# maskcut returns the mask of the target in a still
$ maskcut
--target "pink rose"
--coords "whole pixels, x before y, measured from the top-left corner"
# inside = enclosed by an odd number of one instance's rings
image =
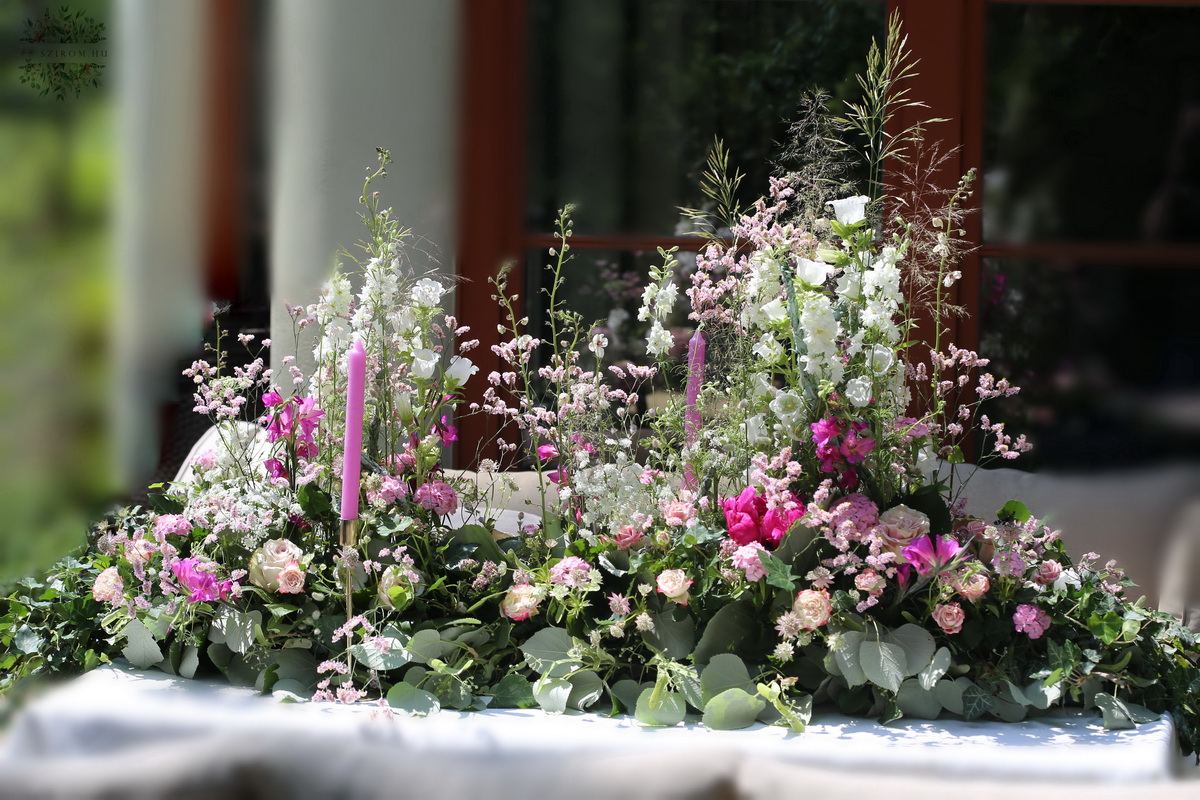
[[[296,560],[292,560],[278,575],[277,579],[278,583],[278,591],[281,593],[294,594],[303,592],[306,574],[299,564]]]
[[[766,498],[758,495],[754,487],[746,487],[738,496],[725,499],[722,504],[726,519],[728,535],[740,545],[746,545],[760,540],[760,523],[766,511]]]
[[[1031,580],[1042,585],[1048,585],[1054,583],[1060,576],[1062,572],[1062,567],[1060,563],[1055,560],[1043,560]]]
[[[115,604],[123,600],[123,582],[116,567],[111,567],[102,571],[95,579],[92,592],[93,598],[99,602]]]
[[[897,505],[880,514],[878,522],[884,529],[881,539],[889,550],[897,553],[915,539],[928,535],[930,530],[930,520],[925,514],[903,505]]]
[[[157,546],[152,542],[146,539],[135,539],[125,543],[124,554],[125,560],[132,565],[143,564],[147,563],[150,559],[158,550]]]
[[[1015,630],[1026,633],[1030,639],[1038,639],[1050,628],[1050,619],[1048,614],[1036,606],[1028,604],[1020,604],[1013,615],[1013,621]]]
[[[512,587],[501,602],[501,612],[510,619],[517,621],[523,621],[538,613],[538,607],[541,597],[541,592],[535,587],[529,584],[517,584]]]
[[[876,597],[883,593],[887,585],[886,579],[872,569],[866,569],[855,576],[855,587],[860,591],[867,592],[871,597]]]
[[[629,525],[621,527],[616,536],[610,537],[610,540],[616,544],[618,550],[626,550],[644,538],[644,532],[635,526]]]
[[[758,541],[747,545],[742,546],[735,551],[731,557],[733,566],[744,571],[746,580],[754,583],[768,574],[760,561],[760,553],[766,550]]]
[[[689,598],[688,591],[693,582],[682,569],[664,570],[657,577],[657,590],[669,599],[681,605],[687,605]]]
[[[965,618],[965,613],[957,602],[951,602],[946,604],[939,604],[934,608],[933,617],[935,621],[946,634],[955,634],[959,633]]]
[[[668,526],[675,527],[683,527],[688,525],[696,518],[696,510],[692,503],[680,501],[674,501],[667,504],[663,514],[664,520]]]
[[[973,603],[985,595],[990,589],[990,581],[986,572],[976,571],[968,573],[960,573],[953,583],[954,590],[962,596]]]
[[[832,605],[828,591],[824,590],[814,590],[808,589],[798,593],[793,606],[793,613],[797,615],[803,628],[810,631],[824,625],[828,622],[832,612]]]

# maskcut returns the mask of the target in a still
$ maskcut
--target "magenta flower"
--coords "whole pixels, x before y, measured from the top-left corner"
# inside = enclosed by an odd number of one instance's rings
[[[551,444],[545,444],[537,447],[537,455],[542,462],[556,457],[560,454],[555,445]]]
[[[449,423],[447,415],[441,417],[440,423],[435,425],[436,430],[444,446],[458,441],[458,431],[457,427]]]
[[[738,496],[725,499],[722,504],[726,519],[728,535],[741,546],[760,541],[760,524],[766,511],[766,498],[758,495],[754,487],[746,487]]]
[[[819,447],[827,443],[832,439],[843,434],[843,430],[840,421],[833,417],[829,417],[810,424],[812,430],[814,443]]]
[[[849,464],[861,463],[874,448],[875,442],[874,438],[862,437],[858,433],[867,427],[861,423],[854,423],[851,430],[846,433],[839,450]]]
[[[272,458],[265,461],[264,466],[268,476],[274,479],[287,478],[287,472],[281,459]]]
[[[215,566],[210,563],[203,563],[196,557],[176,561],[171,568],[176,579],[181,586],[192,591],[188,598],[189,603],[226,599],[232,589],[232,580],[219,582],[208,570]]]
[[[917,570],[921,576],[943,573],[963,549],[952,537],[946,536],[939,537],[923,536],[914,540],[902,549],[902,557]]]

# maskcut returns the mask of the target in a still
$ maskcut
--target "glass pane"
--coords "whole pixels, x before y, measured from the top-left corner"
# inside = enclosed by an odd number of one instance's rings
[[[1104,467],[1200,456],[1200,331],[1193,322],[1195,298],[1200,297],[1200,270],[1139,266],[1107,266],[986,259],[981,287],[981,355],[993,359],[989,369],[998,377],[1008,377],[1023,390],[1015,398],[998,403],[992,418],[1007,421],[1011,433],[1027,433],[1036,447],[1012,466]]]
[[[1200,241],[1200,61],[1195,57],[1200,36],[1200,7],[1154,7],[1005,4],[992,4],[988,11],[988,53],[983,194],[985,241],[997,242],[1061,240]]]
[[[527,217],[531,230],[550,231],[557,209],[569,201],[577,204],[575,233],[673,233],[681,218],[677,208],[701,204],[698,180],[715,135],[726,141],[734,163],[748,174],[742,186],[745,201],[765,193],[771,166],[803,90],[818,85],[837,97],[858,97],[854,75],[861,70],[871,38],[883,38],[886,3],[842,0],[755,0],[749,3],[726,0],[530,0],[529,175]]]

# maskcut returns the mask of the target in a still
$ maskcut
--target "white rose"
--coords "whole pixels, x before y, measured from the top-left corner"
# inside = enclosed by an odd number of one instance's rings
[[[444,289],[440,283],[428,278],[422,278],[413,286],[412,293],[413,302],[419,305],[430,307],[437,305],[444,291]]]
[[[796,277],[806,283],[816,286],[822,285],[828,277],[829,269],[828,265],[820,262],[801,257],[796,259]]]
[[[678,569],[664,571],[657,576],[657,587],[659,592],[663,594],[669,599],[681,605],[687,605],[689,598],[688,590],[693,581],[687,577],[685,571]]]
[[[533,585],[527,584],[519,584],[512,587],[501,602],[501,610],[504,615],[515,621],[523,621],[538,613],[538,606],[543,593]]]
[[[865,208],[869,198],[865,196],[860,195],[833,201],[825,203],[833,208],[837,221],[844,225],[852,225],[862,221],[865,217]]]
[[[298,562],[305,556],[300,547],[286,539],[274,539],[265,543],[252,554],[248,569],[251,583],[267,591],[278,591],[280,587],[280,573],[293,562]]]
[[[415,378],[422,379],[428,379],[432,378],[436,371],[439,362],[439,358],[432,350],[424,349],[419,349],[413,352],[413,361],[411,369],[411,373]]]
[[[464,385],[469,378],[474,374],[479,371],[479,367],[474,365],[470,359],[459,356],[453,356],[445,372],[446,377],[451,381],[460,386]]]
[[[800,619],[801,625],[807,630],[815,630],[829,621],[832,611],[832,604],[828,592],[824,590],[814,590],[808,589],[798,593],[793,605],[793,611]]]
[[[881,538],[890,549],[897,552],[913,540],[921,536],[929,535],[930,529],[930,521],[927,515],[902,504],[889,509],[880,515],[879,522],[885,529],[885,533]]]
[[[845,395],[854,406],[861,407],[868,405],[871,399],[872,393],[872,385],[870,381],[860,377],[848,380],[845,387]]]
[[[404,610],[412,601],[417,594],[412,580],[412,576],[408,570],[398,565],[391,565],[384,570],[380,577],[377,592],[377,600],[380,605],[400,611]],[[402,589],[402,592],[396,592],[394,597],[392,592],[394,588]]]

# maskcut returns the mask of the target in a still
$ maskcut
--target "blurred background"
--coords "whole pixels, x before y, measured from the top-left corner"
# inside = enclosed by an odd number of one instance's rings
[[[459,314],[487,344],[498,320],[486,281],[506,259],[523,267],[521,282],[533,304],[558,207],[577,203],[570,301],[586,316],[601,320],[631,357],[637,355],[636,290],[660,246],[696,247],[678,207],[700,205],[698,179],[714,136],[722,137],[742,171],[745,202],[764,192],[804,89],[822,85],[838,103],[859,94],[854,78],[891,10],[901,13],[921,72],[911,90],[948,119],[933,134],[958,152],[939,181],[951,184],[969,167],[979,167],[978,209],[967,232],[982,246],[966,260],[957,299],[972,316],[956,324],[956,341],[988,356],[1025,391],[992,415],[1029,434],[1038,449],[1018,466],[1052,470],[1139,469],[1200,454],[1200,133],[1200,2],[1015,2],[1000,0],[194,0],[1,0],[0,5],[0,320],[0,580],[38,569],[80,542],[88,519],[153,480],[169,479],[204,426],[179,371],[201,353],[216,310],[224,328],[274,338],[276,360],[295,346],[283,303],[309,303],[342,249],[359,240],[356,200],[376,146],[389,147],[396,161],[380,188],[398,216],[420,234],[418,260],[460,279]],[[493,433],[485,420],[467,419],[462,440],[478,443]]]

